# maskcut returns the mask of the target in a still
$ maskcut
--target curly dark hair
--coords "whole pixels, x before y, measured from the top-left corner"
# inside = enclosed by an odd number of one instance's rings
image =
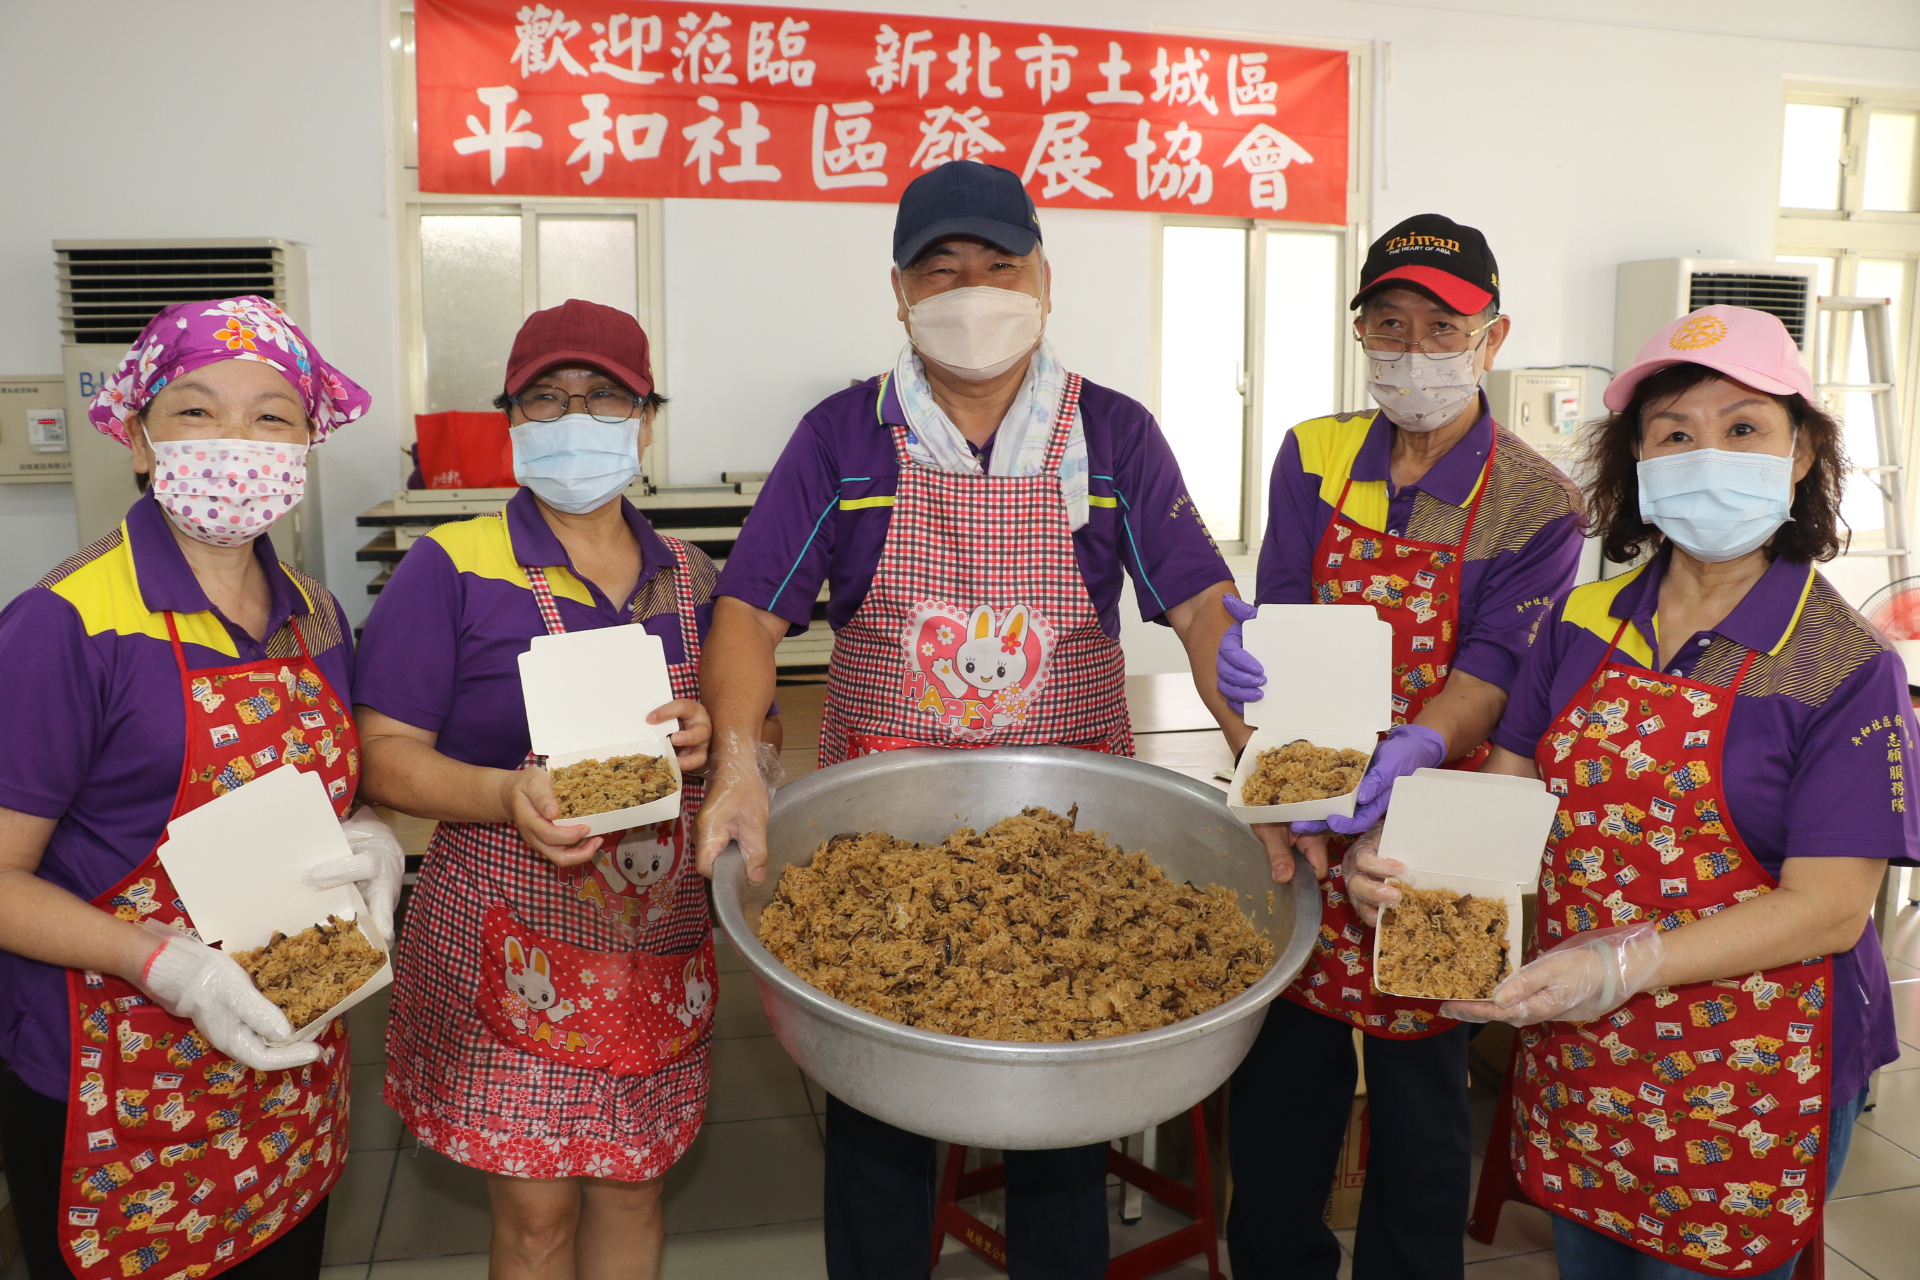
[[[1604,555],[1618,563],[1630,562],[1644,549],[1659,549],[1665,536],[1640,516],[1636,465],[1642,415],[1650,404],[1676,397],[1724,374],[1700,364],[1682,363],[1665,368],[1641,381],[1626,408],[1589,426],[1585,450],[1589,529],[1603,540]],[[1842,427],[1827,411],[1797,394],[1771,396],[1788,412],[1804,448],[1812,450],[1812,466],[1795,488],[1790,521],[1778,530],[1768,548],[1771,555],[1800,563],[1831,560],[1843,550],[1846,537],[1840,512],[1842,485],[1848,465],[1842,446]]]

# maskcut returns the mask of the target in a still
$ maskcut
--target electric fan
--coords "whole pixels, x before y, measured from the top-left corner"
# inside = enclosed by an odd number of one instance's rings
[[[1906,664],[1910,688],[1920,692],[1920,577],[1906,577],[1881,589],[1866,601],[1861,611],[1868,621],[1890,640]]]

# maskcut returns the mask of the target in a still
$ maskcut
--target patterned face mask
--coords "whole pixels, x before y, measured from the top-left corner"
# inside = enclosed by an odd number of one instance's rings
[[[307,445],[236,439],[150,441],[156,459],[151,488],[173,525],[188,536],[213,546],[234,547],[250,543],[296,505],[305,493]]]

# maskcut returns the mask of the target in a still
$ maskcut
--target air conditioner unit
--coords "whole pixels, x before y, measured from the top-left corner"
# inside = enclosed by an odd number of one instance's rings
[[[1701,307],[1718,304],[1748,307],[1772,313],[1782,321],[1800,349],[1802,362],[1811,367],[1815,305],[1814,264],[1699,258],[1673,258],[1622,263],[1617,267],[1614,367],[1617,371],[1632,363],[1641,346],[1665,325]]]
[[[86,426],[86,409],[154,313],[172,304],[252,294],[277,302],[303,328],[308,324],[305,247],[279,238],[222,239],[55,241],[72,473],[79,541],[83,547],[115,527],[137,494],[124,447]],[[288,519],[289,533],[275,540],[281,555],[307,572],[321,576],[318,471],[310,463],[307,496]]]

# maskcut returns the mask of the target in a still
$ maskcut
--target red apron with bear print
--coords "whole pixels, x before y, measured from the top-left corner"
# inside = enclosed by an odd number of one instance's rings
[[[116,975],[68,970],[72,1063],[61,1193],[66,1203],[60,1229],[69,1267],[82,1280],[110,1276],[208,1277],[247,1259],[302,1219],[326,1195],[341,1172],[346,1153],[348,1042],[344,1022],[337,1020],[318,1036],[322,1056],[308,1066],[277,1072],[254,1071],[216,1051],[188,1019],[175,1018]],[[185,705],[186,749],[171,821],[279,766],[317,771],[338,814],[346,814],[356,789],[359,761],[355,726],[290,622],[300,653],[190,674],[173,616],[166,614]],[[147,859],[92,904],[128,921],[155,920],[190,931],[191,921],[157,856],[164,834]]]
[[[1342,514],[1353,481],[1348,477],[1312,564],[1315,604],[1370,604],[1393,629],[1393,724],[1410,723],[1445,684],[1458,643],[1459,596],[1465,551],[1494,463],[1491,449],[1470,504],[1459,544],[1414,541],[1362,526]],[[1428,1006],[1378,992],[1373,982],[1371,934],[1346,895],[1338,861],[1322,885],[1323,907],[1319,936],[1301,975],[1284,994],[1298,1004],[1346,1021],[1372,1036],[1414,1039],[1434,1035],[1459,1025]],[[1484,744],[1447,767],[1476,769],[1488,752]]]
[[[1826,1194],[1827,1092],[1820,1079],[1829,1055],[1831,960],[1820,956],[1748,976],[1643,992],[1604,1019],[1588,1023],[1549,1022],[1521,1030],[1515,1070],[1512,1159],[1526,1193],[1535,1202],[1674,1264],[1705,1272],[1763,1273],[1790,1260],[1815,1237]],[[1732,685],[1724,689],[1612,661],[1611,647],[1593,677],[1560,713],[1537,749],[1539,773],[1561,800],[1541,877],[1535,944],[1545,949],[1587,930],[1651,920],[1668,930],[1772,891],[1777,884],[1739,838],[1727,810],[1722,751],[1734,696],[1754,657],[1749,653]]]

